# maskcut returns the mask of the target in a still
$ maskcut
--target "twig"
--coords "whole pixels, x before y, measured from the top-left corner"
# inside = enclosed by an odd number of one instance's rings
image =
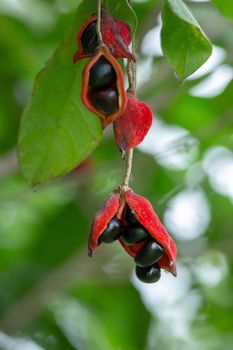
[[[137,83],[136,78],[136,62],[132,61],[133,60],[128,60],[127,68],[127,72],[129,85],[129,90],[133,91],[134,92],[136,91],[136,87]],[[136,48],[135,41],[135,37],[133,35],[132,42],[132,52],[135,56]]]
[[[103,0],[98,0],[97,18],[97,25],[96,29],[99,43],[99,45],[102,45],[103,43],[103,39],[101,29],[101,24],[102,12]]]
[[[136,83],[137,85],[136,78],[136,63],[131,60],[128,60],[127,68],[127,72],[129,85],[129,90],[135,93],[136,89]],[[132,170],[133,155],[134,149],[132,148],[127,152],[126,159],[125,176],[124,174],[123,187],[127,188],[129,185],[130,178]],[[132,53],[135,54],[135,38],[133,35],[132,42]]]
[[[131,174],[132,168],[133,154],[133,150],[134,152],[133,148],[131,149],[127,152],[126,164],[125,173],[125,174],[123,182],[123,186],[126,187],[128,187]]]

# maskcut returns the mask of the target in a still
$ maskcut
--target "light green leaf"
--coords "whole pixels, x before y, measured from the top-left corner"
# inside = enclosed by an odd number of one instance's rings
[[[233,18],[233,1],[231,0],[211,0],[211,1],[218,9],[224,16],[228,17]]]
[[[45,67],[37,77],[31,99],[24,113],[21,125],[19,140],[19,157],[22,170],[25,175],[33,185],[45,182],[52,178],[63,174],[71,170],[89,155],[95,148],[99,142],[102,136],[102,131],[100,122],[98,118],[85,109],[80,100],[80,96],[82,73],[86,61],[80,61],[76,64],[72,63],[73,55],[77,49],[76,37],[80,28],[95,10],[96,6],[96,0],[86,0],[79,7],[73,24],[68,32],[66,37],[52,58],[47,62]]]
[[[211,55],[212,49],[210,42],[191,13],[182,0],[166,0],[162,15],[163,27],[162,25],[161,37],[162,49],[169,63],[175,70],[178,76],[183,79],[195,72],[209,57]]]

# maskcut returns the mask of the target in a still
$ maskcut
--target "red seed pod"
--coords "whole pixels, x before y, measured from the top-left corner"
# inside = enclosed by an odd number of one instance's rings
[[[129,46],[131,39],[130,26],[122,20],[112,17],[109,12],[103,9],[102,13],[101,28],[102,35],[104,44],[109,47],[111,54],[117,58],[126,58],[131,59],[135,61],[135,57],[129,50]],[[76,63],[80,59],[89,57],[93,56],[98,46],[98,40],[96,30],[97,17],[98,16],[94,15],[89,18],[81,28],[77,36],[78,50],[73,57],[73,63]]]
[[[91,256],[93,255],[93,252],[96,248],[98,244],[98,240],[101,234],[105,229],[110,220],[114,217],[119,208],[119,193],[115,192],[113,192],[108,198],[101,209],[97,212],[93,221],[91,229],[91,232],[89,236],[88,251],[88,255]]]
[[[124,78],[121,66],[111,54],[108,48],[104,44],[97,49],[97,50],[95,55],[86,66],[83,72],[81,97],[82,101],[86,108],[95,114],[99,116],[103,127],[104,128],[110,123],[114,121],[117,117],[123,113],[127,103],[127,97],[124,85]],[[107,67],[107,75],[105,69],[103,69],[103,77],[101,77],[102,72],[98,75],[99,67],[102,71],[102,65]]]
[[[78,47],[78,51],[74,54],[73,59],[73,63],[76,63],[79,59],[91,57],[94,55],[96,48],[98,45],[98,43],[96,31],[96,25],[97,17],[98,16],[94,15],[89,18],[81,28],[78,34],[77,39]]]
[[[104,43],[108,46],[112,54],[117,58],[127,58],[135,61],[135,57],[129,50],[129,46],[131,38],[130,28],[128,24],[121,20],[111,16],[108,11],[103,9],[102,13],[102,17],[101,28]]]
[[[111,219],[115,216],[125,225],[127,225],[125,217],[125,212],[127,207],[131,209],[139,223],[148,231],[149,235],[159,243],[164,250],[163,256],[156,262],[159,267],[167,270],[176,276],[176,247],[175,243],[169,235],[166,229],[161,223],[150,202],[145,198],[133,193],[131,189],[125,190],[121,188],[120,190],[112,193],[103,207],[97,213],[94,219],[89,238],[89,255],[92,256],[93,252],[97,247],[99,238],[104,231]],[[133,245],[127,245],[120,236],[119,240],[121,244],[127,252],[129,254],[134,258],[145,243],[144,241]]]
[[[126,203],[133,211],[137,219],[147,230],[150,234],[161,246],[164,249],[165,253],[161,259],[157,262],[160,267],[165,269],[171,272],[176,277],[176,246],[174,241],[172,240],[164,226],[161,223],[150,202],[145,198],[139,195],[135,194],[130,190],[129,190],[124,193]],[[126,245],[120,238],[120,242],[127,252],[134,257],[141,247],[142,247],[143,243],[138,243],[132,246]]]
[[[143,102],[137,99],[133,91],[128,90],[127,92],[128,100],[127,105],[123,113],[113,124],[116,143],[121,151],[126,151],[130,149],[135,147],[141,143],[147,134],[152,124],[153,117],[151,109]]]

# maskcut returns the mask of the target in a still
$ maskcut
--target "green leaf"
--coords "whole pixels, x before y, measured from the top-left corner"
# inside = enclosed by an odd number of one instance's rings
[[[233,4],[232,0],[223,0],[225,1],[219,0],[211,0],[211,1],[218,9],[223,15],[228,17],[233,18]]]
[[[178,76],[183,79],[195,72],[209,57],[211,55],[212,49],[211,44],[208,39],[191,13],[182,0],[166,0],[162,15],[163,27],[162,25],[161,37],[162,49],[169,63],[175,70]]]
[[[95,148],[99,142],[102,136],[102,131],[100,122],[98,118],[85,109],[80,100],[80,96],[82,72],[87,60],[81,61],[74,65],[72,62],[73,55],[77,49],[76,37],[79,30],[82,25],[96,9],[96,0],[85,0],[78,9],[74,22],[65,39],[53,56],[47,63],[41,73],[37,76],[32,97],[24,113],[21,125],[19,140],[19,157],[22,170],[25,175],[33,185],[45,182],[55,177],[63,174],[69,171],[86,158]]]

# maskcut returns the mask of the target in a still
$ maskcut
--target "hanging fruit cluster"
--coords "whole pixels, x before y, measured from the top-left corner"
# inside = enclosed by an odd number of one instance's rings
[[[121,151],[126,151],[140,144],[150,129],[152,122],[152,113],[149,107],[144,103],[138,100],[134,89],[129,88],[127,93],[124,84],[124,74],[121,65],[117,59],[124,58],[135,62],[135,56],[129,49],[131,38],[131,33],[129,25],[122,20],[112,17],[107,10],[102,9],[101,16],[101,41],[98,36],[97,31],[97,15],[91,16],[81,28],[77,37],[78,49],[73,58],[74,63],[83,58],[91,58],[85,67],[83,72],[81,96],[82,101],[86,108],[100,118],[103,128],[115,121],[114,128],[116,143]]]
[[[103,206],[97,213],[94,218],[89,238],[89,255],[91,256],[98,245],[102,243],[111,243],[118,240],[127,252],[127,253],[133,257],[136,264],[136,274],[139,279],[144,282],[150,283],[158,281],[160,277],[160,268],[166,269],[176,277],[176,245],[169,235],[165,228],[161,223],[152,206],[147,199],[134,193],[131,189],[126,190],[121,187],[112,193]]]
[[[74,63],[83,58],[90,58],[83,71],[81,97],[83,103],[85,107],[100,118],[103,128],[113,122],[113,126],[116,143],[123,155],[127,154],[126,171],[123,184],[111,194],[103,206],[97,213],[94,218],[89,238],[88,248],[90,257],[98,245],[102,243],[111,243],[118,240],[128,254],[134,258],[136,275],[142,282],[150,283],[157,282],[160,278],[160,272],[163,268],[176,276],[176,245],[160,221],[149,201],[145,198],[134,193],[128,186],[132,163],[132,153],[134,148],[141,143],[151,127],[152,121],[152,113],[148,105],[136,98],[136,57],[129,49],[132,35],[129,25],[120,19],[112,17],[108,11],[101,6],[101,12],[99,9],[97,15],[93,15],[81,28],[77,37],[78,49],[73,58]],[[128,58],[128,73],[129,87],[127,92],[124,85],[124,75],[121,63],[117,62],[119,58]]]

